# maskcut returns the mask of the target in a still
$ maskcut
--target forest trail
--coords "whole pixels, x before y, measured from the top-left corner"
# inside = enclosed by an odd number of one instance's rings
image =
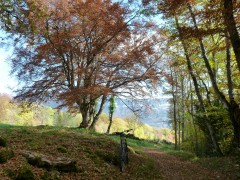
[[[225,179],[223,180],[229,179],[233,179],[230,177],[228,177],[220,172],[218,172],[208,169],[188,160],[184,160],[180,158],[155,149],[145,149],[144,152],[151,158],[155,161],[156,165],[158,168],[160,173],[164,180],[204,180],[215,179],[220,180]]]

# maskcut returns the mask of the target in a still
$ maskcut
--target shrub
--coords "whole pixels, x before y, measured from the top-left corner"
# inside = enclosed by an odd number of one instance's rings
[[[57,148],[58,152],[65,153],[67,153],[68,152],[66,148],[62,146],[61,146]]]
[[[95,153],[96,155],[106,162],[109,163],[116,165],[118,165],[118,156],[115,156],[117,155],[111,152],[106,152],[101,150],[97,150]]]
[[[57,171],[45,171],[44,175],[41,177],[41,180],[60,180],[60,173]]]
[[[14,156],[14,154],[12,150],[11,149],[7,149],[5,148],[1,150],[0,151],[0,163],[5,163],[6,162]]]
[[[7,142],[4,138],[0,137],[0,146],[5,147],[7,146]]]
[[[18,180],[34,180],[34,173],[33,173],[31,168],[27,166],[22,166],[24,167],[20,168],[15,179]]]

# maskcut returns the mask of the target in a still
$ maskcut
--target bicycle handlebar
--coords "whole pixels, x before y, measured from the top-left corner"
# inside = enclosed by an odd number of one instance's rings
[[[134,130],[132,129],[127,129],[129,130],[125,130],[121,132],[116,132],[112,134],[120,135],[125,133],[129,133],[127,132]]]
[[[122,132],[128,132],[134,130],[132,129],[127,129],[129,130],[125,130]]]

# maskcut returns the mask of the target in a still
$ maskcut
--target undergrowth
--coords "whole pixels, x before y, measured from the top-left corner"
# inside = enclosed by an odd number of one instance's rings
[[[26,165],[26,159],[20,154],[21,150],[26,150],[46,155],[53,158],[64,157],[76,160],[77,164],[77,172],[70,172],[68,173],[58,172],[57,175],[60,179],[162,179],[152,159],[150,159],[143,155],[131,152],[129,154],[129,163],[123,173],[119,172],[118,161],[118,156],[119,142],[116,137],[112,138],[106,135],[97,133],[93,131],[74,128],[64,128],[43,126],[35,127],[23,127],[2,125],[0,128],[0,136],[7,140],[8,147],[14,151],[15,157],[0,165],[0,179],[5,179],[17,176],[17,173],[21,171],[22,167]],[[30,169],[36,179],[46,178],[50,173],[54,177],[56,173],[49,172],[42,168],[38,168],[31,165],[26,166]],[[138,146],[147,147],[152,146],[147,143],[134,140],[129,140],[129,144],[133,149],[137,149]]]

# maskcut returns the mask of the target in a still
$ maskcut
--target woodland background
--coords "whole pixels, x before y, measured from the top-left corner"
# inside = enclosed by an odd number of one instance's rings
[[[36,104],[30,107],[26,105],[22,104],[17,104],[12,102],[12,98],[6,94],[0,94],[0,123],[19,126],[51,126],[60,127],[77,128],[81,122],[81,114],[73,114],[66,111],[59,111],[49,106]],[[173,141],[173,134],[169,128],[165,128],[155,127],[144,124],[140,121],[133,114],[124,118],[120,118],[116,116],[113,118],[113,122],[110,133],[114,132],[118,132],[122,131],[126,129],[133,129],[133,133],[135,137],[142,139],[152,140],[157,142],[163,139],[167,141]],[[96,131],[102,133],[106,133],[108,128],[109,120],[109,116],[107,112],[102,114],[99,121],[96,126]]]

